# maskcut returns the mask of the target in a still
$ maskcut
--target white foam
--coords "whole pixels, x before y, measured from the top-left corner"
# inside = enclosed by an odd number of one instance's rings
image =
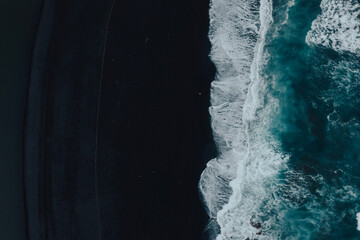
[[[212,126],[216,143],[220,154],[218,158],[210,161],[201,176],[199,184],[199,188],[210,217],[216,218],[218,211],[227,203],[232,191],[229,182],[235,178],[238,160],[242,158],[247,148],[247,143],[245,131],[245,126],[242,119],[242,112],[250,82],[250,71],[259,30],[259,0],[212,0],[210,11],[210,25],[209,38],[212,44],[211,57],[216,66],[217,70],[216,79],[212,82],[211,93],[211,106],[209,110],[212,118]]]
[[[290,7],[291,9],[294,5],[295,7],[295,0],[290,0],[287,5],[286,14],[285,20],[283,21],[282,25],[287,24],[288,22],[289,17],[289,13]]]
[[[360,54],[360,21],[359,17],[360,11],[360,5],[357,0],[322,0],[321,5],[322,12],[313,22],[311,28],[306,37],[306,42],[310,45],[321,45],[325,47],[334,49],[336,51],[348,51],[354,53]]]
[[[360,212],[356,214],[357,224],[357,230],[360,231]]]
[[[276,110],[277,103],[275,99],[267,98],[266,105],[264,100],[267,83],[260,74],[265,59],[264,48],[266,32],[272,21],[272,0],[213,0],[211,4],[210,17],[210,30],[209,37],[212,44],[211,57],[217,68],[217,76],[212,85],[210,113],[212,117],[212,126],[220,154],[219,158],[211,160],[202,174],[199,185],[202,196],[210,217],[216,219],[220,227],[221,233],[217,236],[216,240],[256,238],[261,239],[277,239],[280,230],[275,228],[272,219],[261,223],[261,227],[254,227],[254,224],[259,223],[261,217],[278,205],[272,195],[272,187],[277,175],[287,159],[277,151],[277,142],[273,140],[267,131],[269,115]]]

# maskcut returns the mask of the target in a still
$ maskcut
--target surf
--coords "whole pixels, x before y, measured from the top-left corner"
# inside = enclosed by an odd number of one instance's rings
[[[272,196],[273,187],[277,176],[288,158],[279,151],[278,143],[272,136],[268,130],[272,113],[276,112],[277,102],[267,94],[268,81],[262,75],[262,68],[266,63],[267,55],[264,51],[266,33],[272,21],[272,4],[271,0],[251,1],[221,1],[215,0],[211,2],[210,17],[210,27],[209,38],[212,44],[211,58],[215,64],[217,69],[216,78],[212,84],[210,113],[212,118],[212,126],[217,146],[220,153],[219,157],[210,161],[201,176],[199,187],[205,207],[212,221],[210,227],[213,234],[210,238],[219,240],[232,239],[275,239],[279,233],[274,226],[274,222],[268,212],[277,207],[276,201]]]
[[[205,231],[209,231],[210,238],[218,240],[239,239],[277,240],[284,239],[356,239],[360,207],[360,186],[359,182],[360,166],[360,111],[360,66],[359,53],[360,9],[358,1],[313,0],[293,0],[225,1],[213,0],[210,9],[210,27],[209,38],[212,44],[211,58],[217,69],[217,75],[212,84],[210,113],[212,118],[212,126],[219,156],[208,163],[200,178],[199,189],[205,207],[210,217],[210,222]]]

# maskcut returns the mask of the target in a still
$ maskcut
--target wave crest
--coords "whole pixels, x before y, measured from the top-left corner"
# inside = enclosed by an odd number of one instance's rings
[[[357,0],[322,0],[321,5],[322,12],[313,22],[311,28],[306,37],[306,42],[310,45],[321,45],[341,52],[346,51],[358,54],[360,54],[360,5]]]

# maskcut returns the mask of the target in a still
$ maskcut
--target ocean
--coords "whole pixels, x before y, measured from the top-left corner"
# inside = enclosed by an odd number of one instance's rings
[[[201,176],[199,188],[204,205],[210,218],[206,231],[210,239],[222,240],[231,239],[360,239],[357,216],[360,211],[360,121],[360,3],[356,0],[213,0],[210,5],[210,24],[209,37],[212,47],[210,56],[216,67],[217,73],[211,87],[211,106],[209,110],[212,118],[212,128],[219,155],[209,162]]]

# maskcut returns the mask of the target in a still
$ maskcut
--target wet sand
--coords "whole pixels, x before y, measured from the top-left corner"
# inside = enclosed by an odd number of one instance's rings
[[[150,239],[199,239],[208,219],[198,196],[197,182],[206,163],[214,154],[208,110],[210,83],[213,79],[215,70],[208,57],[210,45],[207,39],[208,23],[208,1],[133,1],[129,3],[106,1],[90,1],[82,2],[45,0],[33,61],[26,116],[25,155],[25,184],[29,239]]]
[[[0,109],[1,113],[0,120],[0,187],[0,239],[25,240],[25,219],[23,187],[23,170],[22,166],[23,156],[23,134],[24,112],[27,84],[29,77],[31,58],[37,24],[40,12],[40,1],[19,1],[3,0],[0,5],[0,49],[1,53],[0,60]]]

